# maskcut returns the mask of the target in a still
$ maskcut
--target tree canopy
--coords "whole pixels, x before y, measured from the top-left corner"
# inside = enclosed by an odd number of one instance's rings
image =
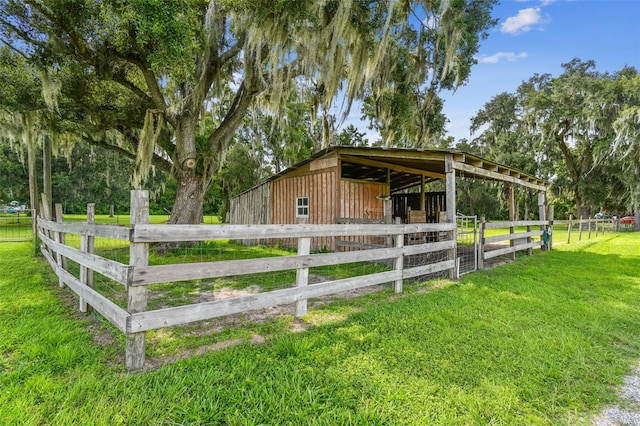
[[[79,135],[83,141],[105,146],[135,160],[132,186],[142,187],[152,165],[171,172],[178,185],[170,223],[199,223],[204,197],[220,167],[230,141],[253,105],[269,112],[275,121],[290,115],[285,110],[292,93],[300,90],[309,101],[311,120],[330,108],[338,97],[344,97],[343,110],[348,111],[353,100],[366,98],[378,127],[385,130],[389,143],[402,139],[422,146],[442,121],[436,92],[466,82],[481,38],[494,23],[489,14],[496,0],[416,1],[302,0],[170,0],[153,2],[142,0],[109,1],[69,0],[0,0],[0,40],[46,76],[48,83],[42,86],[45,98],[57,101],[57,129]],[[322,125],[322,141],[328,144],[330,127]],[[389,90],[396,93],[390,102],[386,101]],[[399,117],[392,122],[384,117]]]
[[[620,212],[637,211],[638,202],[636,177],[640,157],[638,156],[640,115],[638,115],[640,78],[636,69],[628,67],[614,73],[597,72],[595,62],[575,59],[563,65],[564,72],[558,77],[537,74],[519,86],[516,94],[502,93],[493,98],[472,120],[472,131],[482,130],[474,142],[491,157],[531,173],[535,173],[552,181],[556,197],[567,197],[574,206],[573,213],[585,217],[601,210]]]

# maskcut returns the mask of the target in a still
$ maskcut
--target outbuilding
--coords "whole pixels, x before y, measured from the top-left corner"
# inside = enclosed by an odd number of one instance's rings
[[[545,218],[545,204],[548,182],[534,176],[463,151],[450,150],[353,147],[333,146],[318,152],[309,158],[269,178],[263,182],[231,199],[229,221],[233,224],[282,224],[305,223],[310,224],[420,222],[454,222],[456,215],[456,178],[460,177],[498,181],[507,184],[510,212],[513,212],[513,186],[517,185],[538,191],[538,201],[541,220]],[[425,192],[425,185],[436,180],[444,180],[446,190],[439,192]]]

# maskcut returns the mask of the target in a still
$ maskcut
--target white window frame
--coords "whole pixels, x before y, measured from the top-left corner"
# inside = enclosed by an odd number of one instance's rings
[[[308,195],[303,197],[297,197],[296,200],[296,218],[308,218],[309,216],[309,199]]]

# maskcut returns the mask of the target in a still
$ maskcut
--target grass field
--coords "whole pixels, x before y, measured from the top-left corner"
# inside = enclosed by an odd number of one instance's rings
[[[167,350],[175,361],[151,370],[130,375],[123,370],[124,337],[93,314],[86,316],[75,312],[77,301],[68,289],[61,289],[43,261],[30,256],[33,250],[28,243],[4,243],[0,245],[0,414],[3,424],[218,424],[223,425],[282,424],[356,424],[513,425],[590,424],[590,416],[616,400],[615,389],[640,355],[640,233],[619,233],[580,242],[556,245],[556,250],[520,258],[517,262],[465,276],[455,283],[411,284],[400,297],[387,291],[314,307],[298,325],[285,315],[260,324],[243,319],[199,332],[197,327],[161,330],[148,338],[148,357],[160,359]],[[218,350],[200,350],[239,336],[246,342]],[[291,326],[306,326],[306,330],[293,334]],[[181,360],[181,352],[196,355]]]

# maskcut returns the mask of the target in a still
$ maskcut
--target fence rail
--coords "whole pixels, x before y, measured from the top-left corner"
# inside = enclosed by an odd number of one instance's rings
[[[532,254],[532,249],[538,247],[545,249],[551,247],[551,232],[553,221],[544,220],[540,221],[526,220],[514,221],[487,222],[482,217],[480,227],[480,235],[478,247],[478,257],[479,269],[483,268],[487,260],[506,255],[511,255],[511,259],[515,259],[516,253],[519,251],[527,250],[527,254]],[[506,233],[500,233],[497,235],[487,236],[487,230],[501,230]],[[521,232],[515,228],[526,227],[526,232]],[[532,230],[532,227],[540,227],[536,230]],[[508,246],[503,245],[506,242]]]
[[[132,191],[132,225],[127,227],[89,223],[66,223],[52,220],[48,212],[38,222],[38,234],[42,243],[41,251],[59,278],[61,284],[65,284],[80,296],[81,306],[89,305],[110,321],[127,336],[125,359],[128,369],[135,370],[143,367],[145,354],[145,331],[179,325],[282,304],[296,303],[296,317],[307,314],[307,299],[384,283],[392,284],[395,292],[402,292],[403,280],[444,271],[455,277],[456,260],[450,253],[455,253],[456,243],[454,239],[456,224],[407,224],[269,225],[161,225],[149,224],[147,199],[145,191]],[[266,273],[286,270],[296,270],[295,287],[280,289],[256,294],[153,310],[147,310],[148,286],[152,284]],[[149,244],[154,243],[171,243],[219,240],[262,240],[279,238],[298,239],[298,252],[291,256],[164,265],[149,265]],[[347,236],[385,236],[393,243],[391,247],[327,253],[310,253],[311,239],[317,237],[342,237]],[[374,262],[390,260],[391,270],[313,284],[309,284],[309,268],[360,262]],[[129,242],[130,259],[128,265],[97,255],[88,241],[97,236]],[[94,272],[123,286],[127,293],[128,308],[121,307],[92,287]],[[405,257],[430,254],[437,251],[447,251],[446,258],[427,264],[404,264]],[[443,237],[438,241],[404,246],[405,236],[417,233],[437,233]],[[65,243],[73,233],[81,238],[81,248],[73,247]],[[77,277],[66,266],[67,259],[79,265]],[[91,204],[87,217],[93,217],[93,208]]]
[[[87,223],[62,223],[62,208],[57,204],[57,221],[51,220],[51,214],[44,208],[44,217],[37,220],[37,232],[42,243],[41,251],[59,278],[60,286],[65,284],[80,296],[80,310],[86,312],[90,305],[126,335],[125,363],[129,370],[142,369],[145,361],[145,332],[159,328],[176,326],[282,304],[295,304],[295,316],[306,315],[308,299],[385,283],[390,283],[396,293],[403,292],[403,280],[432,274],[445,272],[452,278],[457,276],[457,223],[377,224],[373,223],[320,225],[309,224],[277,225],[170,225],[149,224],[147,192],[132,191],[131,225],[127,227],[94,223],[94,204],[88,205]],[[148,306],[149,285],[271,273],[277,271],[296,271],[293,287],[223,299],[150,310]],[[151,244],[211,241],[215,240],[260,241],[275,241],[279,239],[297,240],[297,252],[293,255],[252,259],[211,261],[165,265],[149,265],[149,249]],[[551,247],[552,221],[485,222],[483,218],[480,224],[478,247],[478,265],[481,269],[485,260],[527,249],[529,255],[534,247]],[[384,269],[349,278],[336,279],[312,284],[309,279],[310,268],[361,262],[385,263]],[[313,238],[372,237],[383,237],[386,247],[360,245],[357,249],[348,246],[344,251],[311,253]],[[127,242],[129,249],[129,261],[124,263],[101,256],[95,252],[95,237]],[[117,284],[126,293],[127,307],[123,307],[94,288],[94,274],[98,274]],[[78,240],[72,234],[80,237],[80,248],[67,242]],[[434,236],[433,241],[415,235]],[[517,227],[526,227],[526,232],[516,231]],[[569,221],[569,227],[579,222]],[[486,235],[486,230],[492,230],[492,235]],[[76,265],[70,268],[68,261]]]

